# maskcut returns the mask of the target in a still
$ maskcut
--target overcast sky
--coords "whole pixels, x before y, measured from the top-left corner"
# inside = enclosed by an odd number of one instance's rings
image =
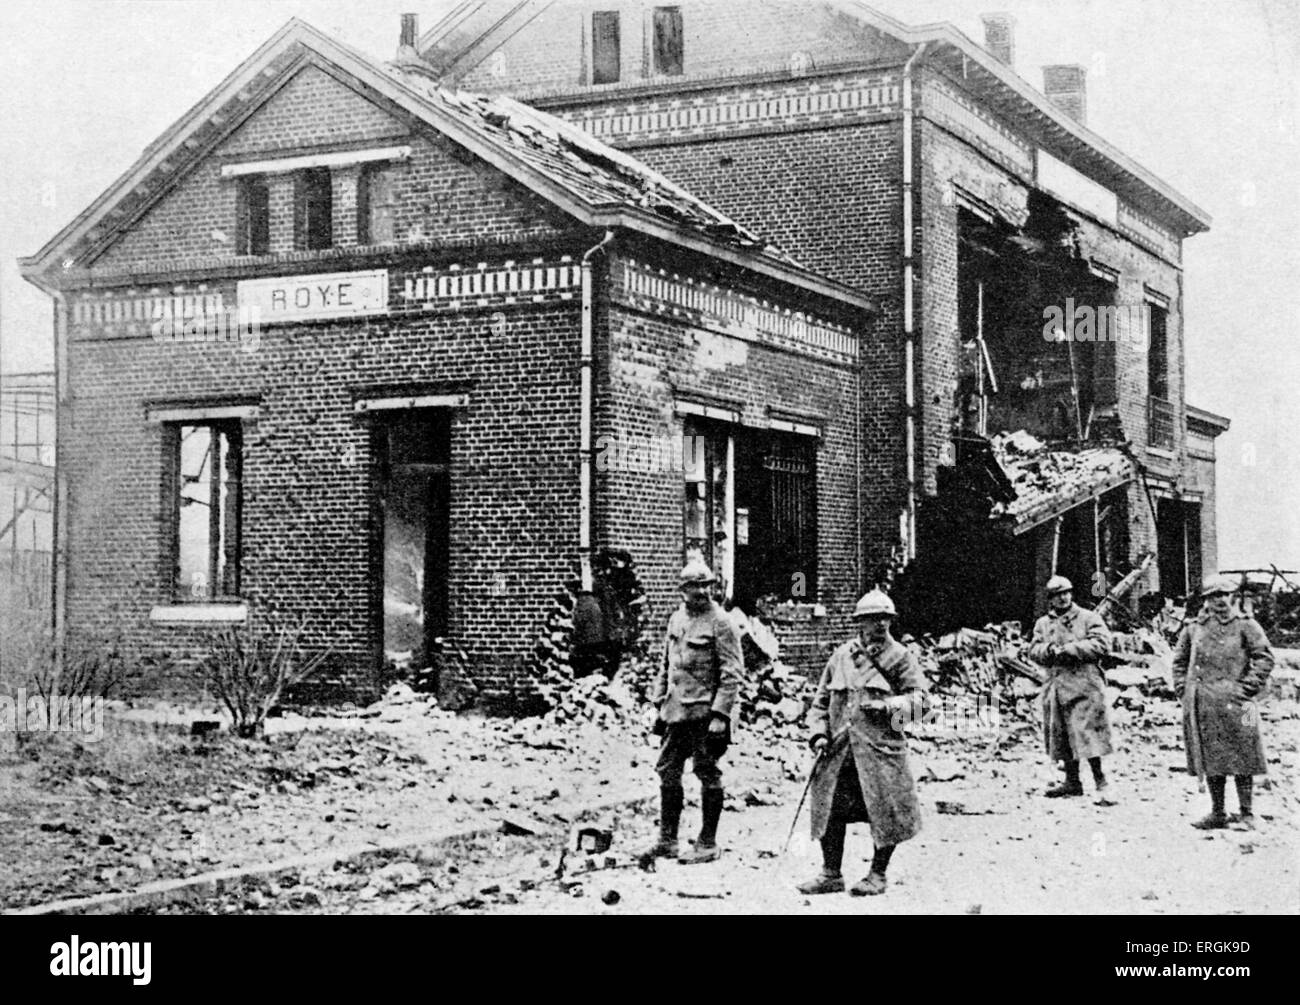
[[[981,11],[1007,10],[1017,18],[1017,71],[1039,88],[1043,63],[1080,63],[1088,67],[1088,124],[1211,214],[1213,229],[1185,243],[1185,332],[1189,402],[1232,417],[1233,427],[1219,442],[1220,568],[1269,563],[1300,569],[1300,462],[1291,437],[1300,433],[1300,143],[1300,4],[1293,0],[882,0],[875,6],[912,24],[949,20],[979,42]],[[33,253],[127,169],[143,149],[293,15],[370,53],[389,58],[395,50],[400,12],[414,9],[427,28],[449,4],[394,0],[290,0],[254,3],[241,0],[124,0],[89,2],[7,0],[0,8],[0,305],[0,369],[11,371],[50,367],[50,308],[45,297],[17,277],[15,258]]]

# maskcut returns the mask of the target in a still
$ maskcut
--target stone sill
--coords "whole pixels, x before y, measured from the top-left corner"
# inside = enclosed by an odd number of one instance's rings
[[[150,610],[150,622],[161,624],[208,624],[243,623],[247,618],[248,608],[246,603],[201,603],[197,604],[180,604],[158,605]]]

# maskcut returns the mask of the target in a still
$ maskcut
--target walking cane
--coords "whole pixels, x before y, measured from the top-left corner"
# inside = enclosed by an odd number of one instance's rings
[[[818,765],[823,758],[830,745],[829,742],[819,749],[813,763],[793,820],[781,853],[783,857],[787,853],[801,814],[803,806],[807,798]]]

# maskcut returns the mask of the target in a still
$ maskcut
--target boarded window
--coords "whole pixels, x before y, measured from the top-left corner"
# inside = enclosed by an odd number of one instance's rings
[[[172,491],[174,519],[171,564],[174,573],[173,588],[176,600],[213,600],[238,596],[241,526],[242,435],[237,420],[168,426],[167,447],[170,457],[168,469],[174,473]]]
[[[295,250],[320,250],[332,247],[332,195],[330,171],[326,168],[315,168],[299,172],[295,178]]]
[[[254,175],[239,178],[236,197],[236,253],[240,255],[266,255],[269,251],[269,189],[265,177]]]
[[[596,11],[592,16],[593,84],[613,83],[619,81],[621,72],[621,53],[620,16],[617,11]]]
[[[684,48],[682,15],[679,7],[655,7],[653,16],[654,70],[655,75],[667,75],[674,76],[683,74],[683,56]]]
[[[396,240],[397,172],[390,164],[369,165],[361,174],[358,190],[358,241],[362,244],[378,244],[391,243]]]

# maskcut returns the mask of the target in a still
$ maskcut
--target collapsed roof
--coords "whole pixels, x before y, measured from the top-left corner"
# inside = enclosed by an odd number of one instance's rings
[[[1090,447],[1075,451],[1053,450],[1024,430],[996,435],[991,442],[994,457],[1015,491],[1014,501],[995,504],[991,514],[993,519],[1007,521],[1013,534],[1019,535],[1136,478],[1138,469],[1131,457],[1120,448],[1112,446]]]
[[[695,229],[712,238],[795,264],[784,252],[632,157],[610,147],[563,120],[503,96],[491,97],[445,89],[423,72],[398,64],[387,67],[389,73],[487,140],[502,146],[592,206],[625,206],[649,211],[669,221]]]

